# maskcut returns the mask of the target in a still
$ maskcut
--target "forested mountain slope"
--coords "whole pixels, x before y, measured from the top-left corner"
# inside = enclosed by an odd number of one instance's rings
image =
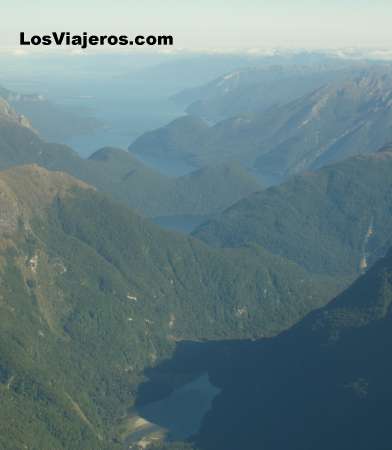
[[[135,209],[145,216],[155,216],[187,214],[205,215],[218,212],[245,196],[260,189],[261,185],[238,164],[228,163],[206,168],[186,176],[175,178],[165,176],[147,167],[127,152],[118,149],[106,148],[95,153],[87,160],[80,158],[72,149],[63,145],[45,142],[29,126],[21,126],[21,121],[27,121],[18,115],[4,101],[4,114],[0,116],[0,168],[4,169],[15,165],[36,163],[49,169],[64,171],[93,185],[99,190],[110,194],[116,199]]]
[[[200,434],[196,439],[197,448],[204,450],[236,449],[241,448],[267,450],[291,450],[332,449],[342,450],[347,448],[385,450],[390,448],[391,436],[388,424],[388,413],[392,403],[391,375],[392,369],[389,356],[392,343],[391,310],[392,294],[392,252],[385,257],[335,300],[323,309],[312,313],[292,329],[275,338],[254,343],[245,343],[234,351],[231,359],[221,360],[221,367],[212,369],[213,382],[224,389],[214,403],[214,407],[206,418]]]
[[[391,244],[392,214],[392,153],[388,147],[372,155],[350,158],[345,161],[331,165],[320,170],[297,176],[283,184],[249,196],[226,210],[216,218],[200,226],[194,233],[196,237],[210,244],[221,247],[238,247],[260,245],[275,254],[286,257],[313,272],[334,274],[351,273],[358,273],[383,255]]]
[[[63,173],[51,172],[34,165],[14,168],[0,173],[0,306],[2,317],[0,324],[0,394],[1,398],[0,447],[19,450],[25,446],[36,450],[70,449],[109,449],[120,448],[113,433],[114,425],[132,403],[144,369],[171,355],[176,341],[186,339],[196,340],[257,337],[274,334],[288,327],[312,309],[323,304],[339,290],[345,280],[311,275],[295,264],[261,249],[239,250],[211,249],[195,239],[163,231],[79,181]]]

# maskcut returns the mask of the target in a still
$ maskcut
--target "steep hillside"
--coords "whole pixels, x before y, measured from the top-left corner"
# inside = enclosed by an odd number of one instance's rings
[[[278,109],[272,113],[270,118],[277,127],[267,139],[268,152],[257,159],[254,166],[262,173],[267,172],[282,177],[310,168],[317,168],[333,161],[341,160],[349,156],[366,153],[373,151],[392,140],[392,128],[390,124],[392,115],[392,71],[390,65],[387,68],[362,72],[342,82],[331,84],[296,102],[291,103],[284,111]]]
[[[360,156],[329,166],[318,171],[298,176],[283,184],[252,195],[229,208],[216,218],[202,225],[194,232],[195,236],[210,244],[222,247],[238,247],[260,245],[275,254],[286,257],[313,272],[334,274],[351,273],[358,273],[383,255],[391,244],[392,214],[392,154],[387,148],[370,156]]]
[[[18,124],[24,127],[32,128],[30,123],[28,119],[22,115],[16,113],[7,102],[0,96],[0,120],[7,124]]]
[[[274,334],[289,326],[313,308],[323,304],[338,291],[344,280],[312,276],[296,265],[261,249],[247,250],[213,250],[196,240],[163,231],[103,196],[87,185],[64,174],[49,172],[37,166],[23,166],[0,173],[1,194],[0,199],[0,307],[2,314],[0,325],[0,394],[2,406],[0,416],[0,447],[9,450],[27,447],[42,450],[65,449],[115,449],[121,446],[113,432],[116,422],[133,403],[143,370],[171,354],[175,341],[255,337]]]
[[[226,450],[242,448],[268,450],[289,450],[334,449],[341,450],[349,448],[385,450],[390,448],[391,436],[388,424],[388,413],[392,404],[392,392],[391,383],[392,367],[389,356],[392,343],[391,311],[392,293],[392,252],[328,306],[311,314],[291,330],[273,339],[244,345],[241,351],[236,350],[221,368],[212,370],[214,383],[223,387],[223,392],[216,400],[212,411],[208,414],[201,432],[196,439],[198,449],[206,450]]]

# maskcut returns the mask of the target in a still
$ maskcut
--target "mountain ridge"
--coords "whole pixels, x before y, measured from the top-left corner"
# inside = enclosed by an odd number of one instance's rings
[[[33,165],[12,168],[0,173],[1,196],[0,245],[0,307],[3,319],[0,323],[0,393],[3,407],[0,412],[0,447],[14,449],[29,445],[43,450],[85,448],[116,450],[122,447],[116,428],[118,421],[134,403],[144,370],[172,354],[175,343],[184,339],[209,340],[252,337],[275,334],[298,320],[312,308],[323,304],[346,284],[347,280],[309,274],[295,264],[261,249],[245,250],[213,249],[193,238],[162,230],[125,207],[70,176],[51,172]]]
[[[192,214],[206,215],[219,211],[244,196],[261,188],[259,182],[240,168],[227,172],[228,163],[214,169],[204,169],[204,179],[193,175],[174,178],[168,177],[146,166],[127,152],[119,149],[108,148],[99,150],[87,160],[80,158],[72,149],[63,145],[45,142],[35,133],[29,129],[21,126],[17,120],[2,120],[0,115],[0,168],[4,169],[14,165],[36,163],[49,169],[64,171],[94,186],[101,191],[111,194],[115,199],[135,208],[138,212],[149,217],[167,215]]]
[[[328,163],[338,161],[357,154],[371,153],[392,140],[392,130],[389,124],[392,111],[392,79],[390,65],[382,66],[355,71],[342,79],[331,82],[290,102],[273,106],[264,111],[239,115],[219,122],[206,128],[195,127],[195,131],[189,136],[189,130],[197,119],[190,116],[170,123],[165,127],[146,133],[134,141],[129,148],[132,153],[150,155],[176,161],[185,161],[195,166],[209,164],[213,162],[236,159],[247,168],[257,171],[261,177],[271,184],[280,183],[294,174],[321,167]],[[182,136],[187,128],[188,141],[184,143]]]
[[[241,247],[255,244],[260,245],[276,254],[283,255],[312,271],[326,271],[330,273],[340,273],[353,270],[359,274],[363,256],[370,265],[384,253],[390,238],[388,234],[391,206],[390,202],[392,163],[392,152],[384,151],[365,156],[357,156],[325,167],[316,172],[299,175],[283,184],[249,196],[227,209],[222,213],[199,227],[193,232],[194,236],[212,245],[220,247]],[[323,256],[319,252],[321,247]]]

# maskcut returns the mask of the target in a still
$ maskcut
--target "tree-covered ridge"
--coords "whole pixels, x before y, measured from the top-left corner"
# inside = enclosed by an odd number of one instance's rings
[[[187,339],[197,340],[254,337],[274,334],[288,327],[310,310],[325,303],[341,286],[343,280],[311,276],[303,269],[262,249],[238,250],[211,249],[197,240],[164,231],[69,176],[32,166],[12,168],[0,174],[1,197],[0,248],[0,307],[2,314],[0,325],[0,393],[2,401],[0,447],[8,449],[28,447],[36,450],[71,449],[116,449],[121,445],[113,432],[117,421],[133,403],[144,369],[171,355],[176,341]]]
[[[259,182],[242,168],[240,164],[233,162],[202,168],[187,175],[176,177],[165,176],[141,163],[130,154],[118,149],[104,148],[92,155],[87,162],[91,169],[101,175],[99,180],[92,180],[93,184],[98,186],[102,191],[110,193],[114,198],[128,205],[145,216],[175,215],[182,214],[201,215],[217,213],[244,197],[261,189]]]
[[[147,167],[127,152],[118,149],[108,148],[101,149],[87,160],[82,159],[71,149],[64,145],[44,142],[34,131],[20,125],[17,114],[14,120],[3,120],[0,113],[0,168],[4,169],[15,165],[36,163],[51,170],[58,170],[66,172],[91,184],[101,191],[107,193],[146,216],[159,216],[187,214],[198,215],[209,215],[220,211],[247,195],[260,189],[260,184],[238,164],[230,163],[205,168],[185,176],[174,178],[169,177]]]
[[[257,244],[277,255],[286,257],[313,272],[334,274],[351,273],[358,273],[385,254],[387,248],[391,245],[392,212],[392,154],[387,148],[370,156],[359,156],[324,168],[316,172],[308,173],[298,176],[283,184],[249,196],[228,209],[216,218],[200,226],[195,232],[195,236],[210,244],[221,247],[241,247]]]

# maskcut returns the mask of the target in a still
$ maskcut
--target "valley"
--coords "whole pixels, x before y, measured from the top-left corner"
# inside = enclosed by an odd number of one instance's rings
[[[0,407],[0,448],[6,450],[252,450],[352,450],[389,450],[388,412],[391,402],[389,351],[392,292],[392,127],[392,67],[389,62],[343,57],[330,52],[275,52],[263,54],[141,55],[132,59],[117,55],[69,55],[69,66],[62,74],[63,60],[29,55],[2,69],[0,96]],[[40,62],[27,78],[21,70]]]

